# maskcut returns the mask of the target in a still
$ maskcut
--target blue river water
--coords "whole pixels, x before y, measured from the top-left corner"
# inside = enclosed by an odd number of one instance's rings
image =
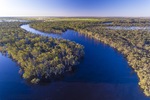
[[[85,36],[76,32],[72,30],[68,30],[62,34],[50,34],[38,31],[29,27],[29,25],[22,25],[21,28],[26,30],[32,33],[50,37],[67,39],[83,45],[85,47],[84,52],[85,50],[85,56],[83,60],[76,67],[75,71],[72,73],[68,73],[61,79],[53,82],[47,83],[40,85],[32,85],[28,83],[23,79],[21,77],[18,72],[19,66],[12,60],[6,56],[0,54],[0,100],[150,100],[150,98],[146,97],[143,92],[138,85],[138,78],[135,72],[131,69],[123,55],[119,53],[114,49],[100,42]]]

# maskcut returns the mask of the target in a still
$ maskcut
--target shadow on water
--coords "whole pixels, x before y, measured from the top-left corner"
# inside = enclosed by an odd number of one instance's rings
[[[77,43],[81,44],[85,47],[84,52],[85,50],[85,55],[84,59],[80,63],[80,64],[76,66],[75,71],[75,72],[65,74],[65,76],[56,81],[52,82],[48,84],[38,85],[31,85],[27,84],[20,78],[18,74],[17,69],[14,68],[15,64],[11,61],[4,57],[3,55],[1,60],[1,54],[0,56],[0,65],[5,65],[2,67],[0,67],[0,100],[35,100],[150,100],[149,98],[144,95],[138,85],[138,78],[136,74],[129,66],[126,60],[123,56],[123,55],[119,53],[114,49],[110,47],[83,35],[71,30],[67,30],[67,31],[60,35],[56,34],[49,34],[35,30],[29,27],[29,25],[22,25],[21,28],[22,28],[33,33],[39,34],[44,36],[67,39],[71,41],[75,41]],[[9,76],[9,72],[10,73],[12,73],[12,76]],[[7,74],[3,73],[7,71]],[[5,75],[8,75],[8,77],[5,77]],[[6,71],[3,70],[5,69]]]

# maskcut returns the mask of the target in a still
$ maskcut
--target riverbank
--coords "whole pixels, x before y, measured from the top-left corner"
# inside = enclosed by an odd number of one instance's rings
[[[81,33],[91,37],[104,43],[107,44],[116,49],[123,54],[124,54],[127,59],[129,64],[134,70],[137,74],[139,78],[139,83],[140,87],[144,90],[144,94],[148,96],[150,96],[150,80],[149,78],[150,74],[149,66],[150,60],[149,58],[150,54],[149,39],[148,41],[149,36],[149,32],[144,30],[112,30],[105,27],[99,22],[93,21],[95,22],[89,21],[80,21],[66,22],[62,21],[64,22],[51,22],[41,23],[31,24],[31,27],[36,28],[34,29],[43,30],[41,31],[48,29],[52,26],[55,27],[55,26],[65,29],[70,28],[75,30]],[[50,29],[49,32],[51,32]],[[106,24],[105,26],[107,26]],[[40,26],[42,27],[39,27]]]
[[[87,98],[90,100],[98,100],[95,97],[99,99],[108,100],[111,98],[107,96],[109,95],[113,98],[110,99],[114,100],[118,99],[123,100],[149,100],[149,98],[144,95],[138,85],[138,80],[137,76],[128,65],[126,60],[123,56],[111,47],[102,43],[101,42],[84,35],[78,33],[78,32],[71,30],[67,30],[67,31],[61,34],[62,35],[55,34],[55,36],[59,36],[62,38],[69,40],[74,41],[77,43],[84,45],[85,49],[85,54],[83,62],[80,63],[75,72],[70,75],[63,77],[65,78],[65,82],[71,86],[73,86],[70,84],[79,83],[74,86],[69,88],[69,90],[68,89],[67,87],[63,90],[60,91],[64,94],[67,94],[73,96],[71,97],[66,96],[68,97],[66,98],[76,99],[72,97],[77,97],[78,99],[82,98],[82,100],[87,100]],[[28,26],[30,25],[23,25],[22,28],[34,34],[38,34],[44,36],[50,37],[54,34],[52,33],[50,34],[36,30],[36,33],[34,33],[36,29],[32,30],[34,29]],[[96,88],[93,88],[93,84],[95,84],[94,87]],[[87,95],[83,97],[84,93],[85,94]],[[86,84],[90,84],[87,87]],[[91,89],[93,90],[91,94]],[[77,95],[82,94],[82,96]],[[65,96],[61,97],[59,98],[65,98],[63,97]],[[69,94],[67,91],[70,91]],[[78,94],[77,93],[76,91],[78,91]],[[102,85],[99,84],[104,84]],[[86,91],[87,93],[84,92]]]

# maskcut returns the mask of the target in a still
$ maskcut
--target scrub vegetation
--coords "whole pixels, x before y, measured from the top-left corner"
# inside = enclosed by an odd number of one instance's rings
[[[100,41],[111,46],[112,47],[116,49],[123,54],[126,58],[129,64],[134,70],[137,74],[139,78],[139,83],[140,87],[144,90],[145,95],[150,96],[150,30],[146,30],[142,29],[138,30],[128,30],[118,29],[120,30],[110,29],[109,26],[116,28],[114,27],[118,26],[125,27],[135,26],[144,27],[148,27],[150,24],[149,19],[137,18],[97,18],[97,20],[96,21],[93,17],[93,20],[70,20],[66,21],[62,20],[56,21],[51,21],[46,19],[40,22],[31,23],[30,26],[41,31],[48,32],[50,33],[51,32],[59,33],[64,31],[68,29],[73,29],[85,35]]]
[[[71,41],[62,39],[57,39],[45,37],[38,35],[30,33],[20,28],[20,25],[25,24],[27,23],[19,22],[0,22],[0,52],[3,53],[8,53],[10,57],[14,59],[20,66],[20,71],[19,71],[22,75],[23,78],[28,80],[33,83],[37,83],[41,81],[46,79],[47,80],[52,79],[63,74],[68,71],[71,71],[73,66],[77,65],[78,64],[80,59],[84,56],[84,47],[81,45]]]

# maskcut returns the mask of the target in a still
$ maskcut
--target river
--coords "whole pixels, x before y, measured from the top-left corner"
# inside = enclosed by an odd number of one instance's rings
[[[150,27],[148,26],[143,27],[137,26],[125,26],[127,27],[123,26],[109,26],[106,28],[114,30],[146,30],[150,31]]]
[[[119,53],[114,49],[100,42],[80,34],[72,30],[68,30],[62,34],[50,34],[38,31],[29,27],[29,25],[23,25],[20,27],[35,34],[39,34],[43,36],[58,38],[62,38],[70,40],[80,44],[84,45],[85,49],[85,56],[83,60],[80,64],[76,66],[76,70],[72,73],[66,74],[64,78],[50,83],[46,83],[41,85],[32,85],[28,83],[23,79],[21,77],[18,72],[19,68],[16,63],[6,56],[0,55],[0,100],[150,100],[150,98],[146,97],[142,92],[143,92],[138,85],[138,78],[135,72],[131,69],[123,55]]]

